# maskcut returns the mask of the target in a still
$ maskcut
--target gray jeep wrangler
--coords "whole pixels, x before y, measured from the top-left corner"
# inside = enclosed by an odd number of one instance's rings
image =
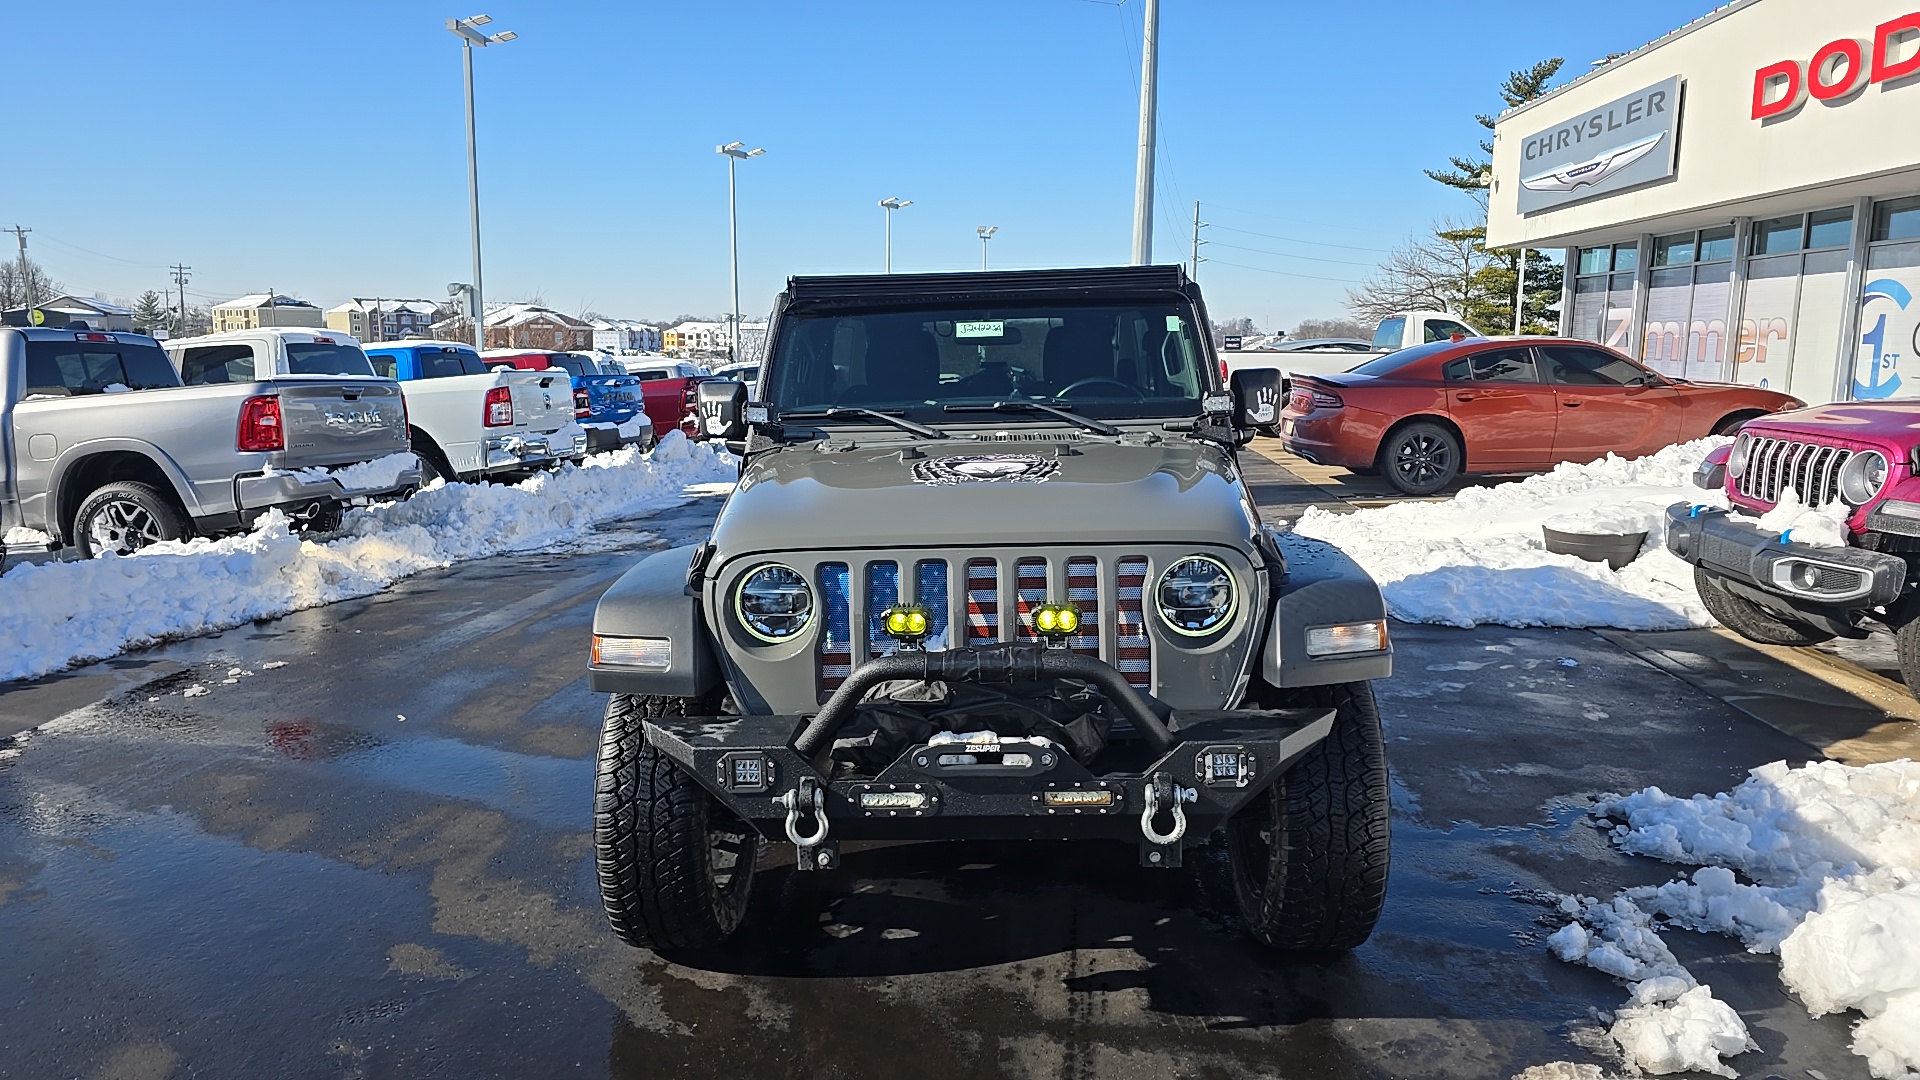
[[[636,947],[695,948],[719,944],[741,923],[764,840],[791,842],[799,871],[837,868],[844,841],[1042,838],[1135,841],[1143,867],[1180,867],[1184,849],[1221,831],[1242,918],[1255,939],[1288,950],[1349,949],[1368,939],[1383,904],[1388,874],[1388,777],[1371,681],[1392,669],[1383,601],[1374,581],[1338,552],[1265,529],[1237,463],[1237,449],[1278,418],[1278,372],[1242,371],[1224,387],[1199,289],[1175,266],[1061,271],[793,278],[777,301],[756,396],[736,381],[698,387],[700,423],[743,457],[740,478],[705,543],[646,556],[602,597],[594,617],[590,685],[611,694],[597,764],[593,835],[603,900],[616,935]]]

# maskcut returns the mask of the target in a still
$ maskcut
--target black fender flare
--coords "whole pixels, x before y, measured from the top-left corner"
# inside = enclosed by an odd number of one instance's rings
[[[1266,682],[1279,689],[1367,681],[1391,676],[1393,648],[1389,639],[1384,650],[1341,656],[1312,657],[1306,651],[1307,630],[1318,627],[1387,620],[1388,612],[1379,586],[1364,569],[1336,546],[1287,533],[1273,538],[1285,560],[1286,576],[1276,590],[1272,614],[1261,650],[1261,672]]]
[[[664,671],[588,662],[590,689],[600,692],[696,698],[721,685],[723,678],[697,590],[689,587],[689,570],[704,545],[690,545],[650,554],[631,568],[602,595],[595,608],[592,629],[595,638],[606,637],[667,639],[670,643],[669,664]]]

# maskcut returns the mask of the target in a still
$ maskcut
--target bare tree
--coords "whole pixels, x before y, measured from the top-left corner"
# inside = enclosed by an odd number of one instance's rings
[[[1301,320],[1288,336],[1295,340],[1318,338],[1346,338],[1371,339],[1373,328],[1353,318],[1322,318]]]
[[[64,286],[51,279],[40,265],[29,257],[24,262],[24,274],[21,261],[16,258],[0,262],[0,309],[23,307],[30,299],[36,302],[45,301],[64,292]]]
[[[1481,228],[1448,221],[1436,226],[1432,235],[1415,239],[1393,252],[1362,286],[1347,293],[1347,310],[1362,322],[1376,322],[1394,312],[1419,309],[1458,311],[1475,295],[1482,272],[1497,260],[1484,249]]]

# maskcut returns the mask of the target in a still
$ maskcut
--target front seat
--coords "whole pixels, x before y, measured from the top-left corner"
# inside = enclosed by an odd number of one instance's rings
[[[1115,379],[1116,362],[1112,324],[1106,320],[1081,322],[1067,322],[1049,332],[1043,347],[1044,378],[1055,393],[1077,382],[1090,378]]]
[[[915,320],[891,320],[874,325],[868,335],[865,362],[865,381],[847,388],[839,397],[839,403],[858,404],[881,402],[922,402],[935,396],[938,389],[940,359],[937,343]]]

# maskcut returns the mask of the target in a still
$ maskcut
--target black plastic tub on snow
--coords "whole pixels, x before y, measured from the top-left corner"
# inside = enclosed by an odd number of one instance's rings
[[[1605,534],[1571,533],[1543,527],[1544,540],[1547,550],[1554,553],[1572,555],[1591,562],[1606,562],[1611,569],[1618,571],[1634,560],[1644,543],[1647,535],[1645,531],[1622,534]]]

